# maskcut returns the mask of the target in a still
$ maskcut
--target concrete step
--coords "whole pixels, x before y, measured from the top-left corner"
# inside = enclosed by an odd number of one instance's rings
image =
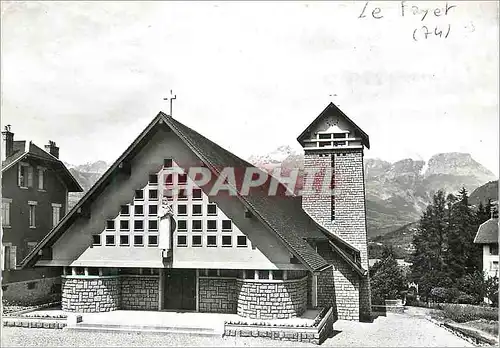
[[[96,323],[79,323],[74,326],[67,326],[64,330],[101,332],[138,332],[162,334],[184,334],[204,336],[222,336],[222,332],[218,332],[214,328],[198,327],[165,326],[147,325],[124,325],[118,324]]]

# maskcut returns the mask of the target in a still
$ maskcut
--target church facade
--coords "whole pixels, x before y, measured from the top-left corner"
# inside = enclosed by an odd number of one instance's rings
[[[120,309],[197,311],[202,312],[236,313],[243,317],[266,319],[298,317],[308,308],[333,307],[338,319],[359,320],[370,318],[370,290],[368,270],[363,162],[363,147],[369,147],[369,137],[333,104],[329,104],[297,139],[305,151],[306,184],[299,195],[277,179],[246,162],[161,111],[67,215],[46,235],[22,262],[21,267],[62,267],[62,309],[71,312],[100,312]],[[324,181],[328,183],[328,190],[322,189]]]

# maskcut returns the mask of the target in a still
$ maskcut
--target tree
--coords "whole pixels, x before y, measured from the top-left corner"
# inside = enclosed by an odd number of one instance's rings
[[[468,202],[468,195],[466,189],[462,188],[459,193],[458,199],[455,203],[451,205],[451,210],[449,216],[447,236],[447,247],[445,255],[445,260],[448,270],[448,275],[453,279],[458,279],[467,274],[472,274],[481,269],[481,249],[479,245],[473,243],[475,235],[479,226],[478,221],[477,214],[473,211]]]
[[[412,280],[419,284],[419,292],[424,299],[427,299],[432,288],[437,287],[447,287],[452,283],[450,278],[447,273],[447,269],[445,261],[445,255],[446,251],[449,213],[445,208],[451,204],[450,200],[446,201],[444,192],[440,190],[433,197],[433,202],[427,208],[421,217],[418,228],[413,240],[414,250],[411,269],[412,275]]]
[[[370,271],[370,279],[372,298],[373,303],[378,304],[384,304],[384,299],[395,299],[400,298],[401,292],[407,289],[407,283],[402,269],[398,265],[393,252],[392,247],[385,247],[382,253],[382,258],[374,265]]]

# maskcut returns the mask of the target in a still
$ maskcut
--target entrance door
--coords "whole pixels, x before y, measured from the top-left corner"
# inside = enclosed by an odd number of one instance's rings
[[[167,269],[165,279],[165,309],[171,309],[196,310],[196,271],[192,269]]]

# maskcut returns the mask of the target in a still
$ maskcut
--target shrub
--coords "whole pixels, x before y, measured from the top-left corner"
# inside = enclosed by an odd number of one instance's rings
[[[471,295],[463,293],[457,297],[457,303],[462,304],[473,304],[477,303],[477,301],[475,297]]]
[[[441,287],[435,287],[437,288],[432,288],[430,292],[430,297],[436,302],[448,302],[449,293],[448,289]]]
[[[448,304],[443,304],[443,315],[448,318],[456,322],[461,323],[481,319],[498,321],[498,312],[496,308],[492,308],[472,305]]]

